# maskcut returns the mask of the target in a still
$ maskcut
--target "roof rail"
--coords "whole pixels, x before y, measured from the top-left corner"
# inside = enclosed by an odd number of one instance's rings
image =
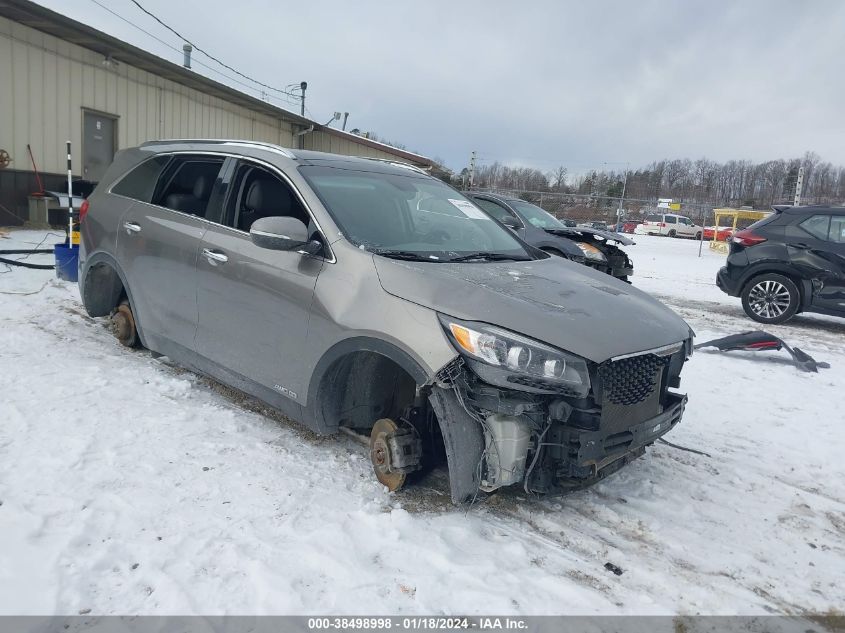
[[[381,162],[393,165],[399,167],[416,171],[420,173],[425,175],[429,175],[427,171],[421,168],[411,164],[398,161],[391,159],[361,156],[363,159]]]
[[[141,147],[179,143],[203,144],[232,145],[250,147],[257,147],[278,153],[288,158],[297,159],[296,155],[290,150],[274,144],[264,142],[247,140],[217,139],[198,139],[184,138],[182,139],[163,139],[144,142]]]

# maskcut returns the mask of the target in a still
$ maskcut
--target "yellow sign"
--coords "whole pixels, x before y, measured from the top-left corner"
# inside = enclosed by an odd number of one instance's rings
[[[681,203],[670,203],[669,205],[669,209],[672,210],[676,210],[676,211],[681,209]]]

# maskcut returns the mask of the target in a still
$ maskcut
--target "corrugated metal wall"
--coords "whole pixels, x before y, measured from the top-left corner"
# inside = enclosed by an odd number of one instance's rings
[[[383,158],[402,161],[404,159],[398,158],[394,155],[366,145],[356,143],[350,139],[334,136],[321,131],[317,131],[305,135],[304,149],[347,155],[352,155],[373,158]]]
[[[30,143],[40,171],[60,173],[66,169],[65,142],[69,138],[73,143],[74,175],[81,173],[82,112],[85,108],[117,116],[117,134],[118,148],[128,147],[157,138],[234,138],[258,140],[293,147],[292,127],[289,123],[250,110],[124,64],[112,68],[103,65],[102,55],[0,17],[0,147],[13,155],[12,169],[30,169],[26,146]]]

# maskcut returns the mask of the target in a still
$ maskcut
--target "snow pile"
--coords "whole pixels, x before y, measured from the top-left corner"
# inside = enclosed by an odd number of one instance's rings
[[[714,614],[827,611],[845,604],[840,574],[845,567],[845,480],[842,387],[845,382],[845,322],[801,316],[791,325],[767,329],[833,366],[815,375],[801,373],[778,358],[699,351],[684,370],[683,387],[691,396],[685,420],[667,439],[711,453],[711,459],[657,444],[641,459],[597,487],[568,497],[533,501],[514,494],[495,495],[469,509],[454,509],[444,497],[420,487],[390,496],[374,480],[365,450],[347,437],[317,438],[206,380],[118,345],[101,320],[85,316],[75,285],[54,280],[52,271],[16,270],[0,275],[0,293],[38,291],[33,295],[0,294],[0,355],[3,371],[0,434],[0,614],[142,613],[147,614],[463,613],[532,614]],[[699,261],[696,242],[639,237],[630,251],[636,266],[635,284],[667,298],[697,332],[700,340],[754,328],[738,304],[711,286],[722,256],[707,252]],[[0,248],[40,241],[42,233],[15,230]],[[606,563],[620,567],[622,576],[605,569]]]

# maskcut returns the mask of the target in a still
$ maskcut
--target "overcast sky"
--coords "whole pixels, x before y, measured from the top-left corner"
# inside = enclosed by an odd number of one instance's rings
[[[622,1],[419,1],[291,2],[276,0],[139,0],[141,4],[195,43],[246,74],[276,87],[308,81],[307,106],[313,118],[324,124],[336,110],[350,112],[348,127],[368,130],[428,156],[442,157],[453,170],[466,166],[472,149],[484,160],[532,165],[546,170],[562,164],[573,172],[629,162],[633,168],[661,158],[764,159],[796,157],[811,149],[833,163],[845,164],[845,1]],[[182,56],[89,0],[38,0],[41,4],[179,63]],[[183,43],[126,0],[97,0],[116,13],[180,50]],[[195,64],[195,70],[221,80],[219,76]],[[213,64],[197,53],[193,59]]]

